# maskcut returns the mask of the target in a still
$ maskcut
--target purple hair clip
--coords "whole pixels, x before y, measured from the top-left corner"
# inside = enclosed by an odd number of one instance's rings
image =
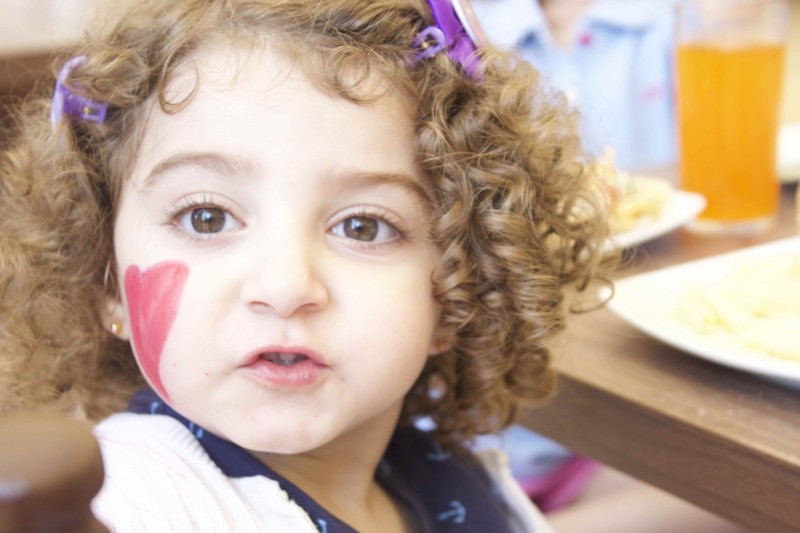
[[[448,56],[462,66],[469,76],[480,81],[479,66],[479,60],[475,53],[477,49],[485,44],[486,40],[467,0],[427,0],[434,17],[435,24],[426,28],[416,35],[412,42],[412,46],[419,49],[415,56],[415,62],[432,56],[446,49]]]
[[[81,55],[68,60],[61,69],[57,78],[51,105],[51,123],[54,130],[64,116],[76,117],[89,122],[102,123],[105,119],[108,103],[95,101],[86,97],[74,94],[67,85],[67,80],[74,69],[84,64],[88,58]]]

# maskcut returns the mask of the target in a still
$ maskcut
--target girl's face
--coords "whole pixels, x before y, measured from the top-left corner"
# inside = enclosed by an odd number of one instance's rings
[[[140,367],[154,389],[178,411],[210,431],[255,451],[295,454],[314,449],[372,427],[391,432],[405,396],[436,345],[439,309],[432,295],[432,271],[439,255],[428,239],[429,223],[424,200],[426,184],[415,162],[412,119],[407,100],[393,94],[372,105],[360,106],[321,92],[276,52],[219,48],[195,54],[193,63],[169,86],[172,99],[187,97],[197,79],[197,91],[183,110],[169,115],[154,106],[134,169],[123,189],[115,231],[116,254],[124,287],[120,309]]]

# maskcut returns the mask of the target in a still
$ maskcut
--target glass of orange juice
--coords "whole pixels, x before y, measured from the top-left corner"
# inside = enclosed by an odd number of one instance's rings
[[[680,180],[683,189],[703,194],[707,200],[706,208],[688,229],[705,233],[754,233],[767,228],[776,219],[780,187],[776,167],[776,149],[788,14],[788,6],[785,0],[682,0],[677,7],[676,92],[680,154],[679,160]]]

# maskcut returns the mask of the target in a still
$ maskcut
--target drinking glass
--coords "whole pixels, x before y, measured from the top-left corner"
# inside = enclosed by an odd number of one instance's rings
[[[788,15],[788,6],[786,0],[682,0],[677,7],[676,91],[680,155],[679,160],[680,182],[683,189],[700,193],[706,197],[707,207],[688,229],[705,233],[755,233],[767,228],[776,218],[780,186],[776,166],[776,151]]]

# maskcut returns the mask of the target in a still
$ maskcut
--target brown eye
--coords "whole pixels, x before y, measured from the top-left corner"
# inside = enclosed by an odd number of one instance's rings
[[[374,219],[363,217],[352,217],[343,221],[343,230],[344,236],[351,239],[368,242],[375,240],[379,230],[379,223]]]
[[[352,213],[344,216],[329,229],[330,233],[339,237],[353,242],[353,244],[360,243],[360,246],[376,246],[401,241],[405,235],[393,224],[387,221],[387,214],[378,213],[376,207],[376,213],[367,212],[363,213]]]
[[[190,214],[191,227],[198,233],[219,233],[225,228],[227,215],[225,211],[218,208],[205,207],[192,210]]]

